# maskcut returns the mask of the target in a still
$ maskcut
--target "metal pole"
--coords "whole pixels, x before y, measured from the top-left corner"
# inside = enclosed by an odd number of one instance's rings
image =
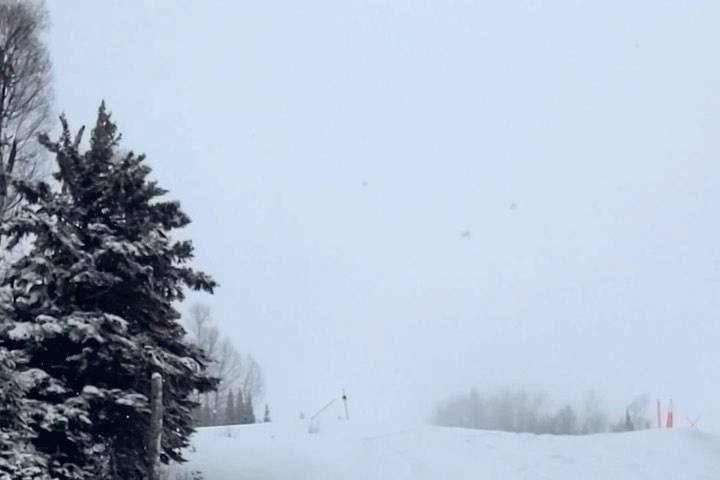
[[[316,418],[336,401],[336,399],[333,399],[329,402],[314,414],[310,418],[308,429],[308,432],[312,434],[319,432],[319,426],[317,422],[316,423]]]
[[[336,399],[333,399],[329,402],[312,416],[311,418],[311,422],[313,420],[319,415],[336,401]]]

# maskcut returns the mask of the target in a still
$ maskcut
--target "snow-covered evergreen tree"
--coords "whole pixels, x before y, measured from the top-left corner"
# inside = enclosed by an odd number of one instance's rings
[[[190,223],[177,202],[162,200],[165,191],[148,178],[150,171],[143,156],[118,151],[119,136],[103,102],[91,137],[89,151],[79,151],[82,129],[74,139],[64,118],[62,135],[57,142],[42,137],[43,144],[55,154],[59,169],[55,176],[60,186],[57,190],[45,183],[17,183],[27,203],[18,217],[0,228],[14,243],[30,235],[35,241],[31,252],[11,265],[3,283],[12,292],[8,320],[0,330],[0,344],[23,352],[27,360],[20,368],[28,383],[23,406],[29,413],[28,424],[35,434],[32,443],[37,450],[49,456],[51,474],[58,479],[142,479],[149,414],[148,398],[151,373],[160,372],[164,380],[164,423],[161,460],[182,460],[180,453],[192,431],[192,393],[212,389],[216,382],[205,373],[206,356],[200,349],[182,341],[185,334],[172,303],[182,299],[184,287],[212,292],[214,280],[187,265],[194,255],[191,241],[172,241],[169,233]]]
[[[23,388],[21,378],[15,374],[18,366],[18,355],[0,346],[0,479],[15,480],[40,480],[49,479],[46,460],[42,455],[35,451],[31,444],[32,433],[27,423],[22,407]]]

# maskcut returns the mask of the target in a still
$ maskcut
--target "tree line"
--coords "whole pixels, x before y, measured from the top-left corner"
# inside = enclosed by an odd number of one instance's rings
[[[251,354],[242,355],[230,339],[222,335],[219,329],[214,323],[210,307],[201,303],[196,303],[190,308],[185,320],[190,333],[190,340],[204,350],[211,359],[208,370],[219,382],[212,392],[199,393],[196,399],[198,406],[194,412],[195,426],[209,426],[256,423],[255,401],[261,399],[264,393],[265,383],[263,373],[259,364]],[[270,421],[269,406],[266,405],[262,420]]]
[[[265,404],[263,416],[259,417],[255,413],[254,403],[251,396],[244,399],[241,388],[236,390],[229,389],[224,399],[223,408],[219,409],[210,407],[208,403],[204,402],[200,404],[195,411],[194,421],[196,426],[200,427],[211,426],[240,425],[258,423],[268,423],[272,421],[271,418],[269,405]]]
[[[521,389],[515,390],[504,388],[484,396],[474,389],[470,390],[467,394],[457,395],[436,406],[432,418],[433,423],[443,426],[522,433],[572,435],[627,431],[650,428],[650,423],[646,416],[646,412],[649,401],[647,395],[641,395],[630,402],[625,410],[615,421],[611,421],[602,404],[602,397],[596,392],[588,392],[581,408],[568,404],[553,408],[548,396],[542,392],[530,392]]]

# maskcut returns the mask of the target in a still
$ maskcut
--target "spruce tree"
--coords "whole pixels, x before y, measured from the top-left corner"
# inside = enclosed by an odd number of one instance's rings
[[[41,142],[55,155],[59,169],[55,176],[59,189],[43,182],[16,182],[27,204],[16,218],[0,227],[0,234],[9,236],[12,246],[26,237],[35,239],[31,252],[11,265],[0,287],[9,288],[12,299],[5,328],[0,328],[0,344],[25,353],[27,360],[20,369],[29,380],[23,406],[29,413],[28,425],[35,434],[31,444],[50,458],[50,473],[59,480],[142,479],[144,474],[144,444],[148,432],[150,376],[158,371],[164,379],[164,423],[161,460],[183,461],[179,450],[187,445],[192,429],[192,393],[208,391],[217,383],[204,372],[207,359],[202,351],[183,340],[185,333],[173,304],[183,299],[185,287],[211,292],[216,283],[206,275],[188,267],[194,251],[190,241],[172,241],[170,232],[190,223],[177,202],[162,199],[167,192],[148,178],[150,171],[143,156],[118,151],[119,135],[103,102],[86,152],[80,152],[82,129],[74,139],[64,118],[58,142],[42,136]]]

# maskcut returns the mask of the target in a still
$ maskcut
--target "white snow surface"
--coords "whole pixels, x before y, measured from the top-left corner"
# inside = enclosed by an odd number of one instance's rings
[[[506,480],[527,479],[564,480],[597,479],[620,480],[647,480],[720,479],[720,436],[686,429],[645,431],[584,436],[560,436],[521,434],[425,426],[398,430],[358,428],[349,423],[333,425],[331,429],[323,428],[318,434],[309,434],[305,423],[292,424],[264,424],[241,426],[202,428],[194,435],[188,463],[171,468],[170,480],[190,479],[189,472],[201,470],[204,480],[274,480],[278,479],[309,480],[441,479],[446,480],[469,479]]]

